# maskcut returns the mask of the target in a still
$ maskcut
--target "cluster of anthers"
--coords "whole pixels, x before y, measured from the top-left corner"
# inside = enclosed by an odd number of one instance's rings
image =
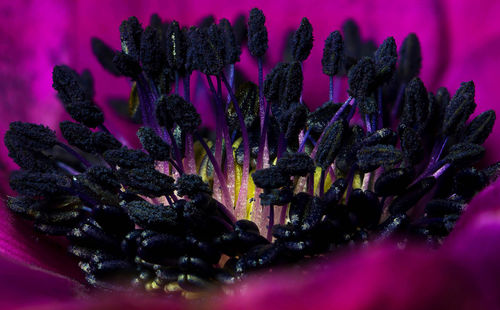
[[[476,107],[473,82],[464,82],[452,98],[444,87],[432,94],[418,77],[421,65],[421,50],[416,34],[407,36],[398,53],[394,39],[390,36],[377,48],[373,43],[361,41],[356,23],[347,21],[342,32],[333,31],[325,41],[322,63],[323,71],[330,79],[329,101],[311,112],[302,100],[303,66],[313,46],[312,26],[305,17],[291,38],[288,53],[289,61],[277,64],[263,79],[263,61],[268,45],[264,14],[258,9],[252,9],[246,26],[245,19],[239,19],[234,29],[225,18],[217,24],[212,20],[197,27],[181,28],[177,21],[164,22],[155,14],[145,30],[134,16],[120,25],[121,51],[115,51],[98,39],[93,39],[92,48],[100,63],[112,74],[131,78],[132,86],[129,102],[130,115],[143,126],[136,132],[143,149],[131,149],[104,125],[103,113],[93,100],[93,81],[89,72],[78,73],[64,65],[53,68],[53,85],[66,110],[75,122],[60,122],[60,131],[66,142],[57,140],[55,131],[41,125],[13,121],[4,138],[9,154],[21,168],[10,176],[10,186],[20,195],[7,199],[10,210],[33,221],[35,230],[40,233],[65,237],[70,243],[69,252],[76,257],[89,285],[103,289],[115,290],[142,288],[153,293],[182,294],[186,296],[237,282],[252,271],[271,272],[278,267],[302,264],[344,247],[392,238],[402,244],[412,238],[436,247],[451,230],[469,200],[497,176],[499,163],[479,171],[472,167],[486,152],[481,145],[491,132],[495,119],[495,111],[487,111],[467,122]],[[195,94],[208,94],[216,116],[215,133],[200,129],[201,118],[191,101],[190,79],[197,77]],[[235,80],[235,64],[239,61],[242,45],[247,45],[251,55],[258,59],[258,84]],[[333,82],[348,79],[348,99],[342,103],[335,102],[340,90]]]

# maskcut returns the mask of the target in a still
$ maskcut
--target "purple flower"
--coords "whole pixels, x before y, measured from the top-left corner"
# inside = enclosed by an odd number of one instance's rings
[[[406,308],[496,308],[500,303],[496,281],[500,273],[495,262],[500,255],[498,246],[500,235],[496,188],[500,185],[496,182],[474,199],[443,246],[435,251],[411,245],[403,252],[387,244],[371,245],[365,249],[356,249],[325,260],[321,267],[311,266],[308,274],[287,270],[246,280],[232,297],[213,297],[205,307],[292,308],[328,308],[334,306],[341,309]],[[317,3],[309,4],[282,2],[264,3],[258,6],[269,16],[266,22],[269,30],[270,54],[265,69],[266,73],[281,59],[285,34],[298,26],[301,17],[307,16],[313,25],[316,44],[309,59],[304,65],[304,100],[310,107],[318,107],[328,95],[328,78],[319,73],[323,40],[347,18],[352,17],[359,23],[363,37],[379,42],[393,34],[399,47],[408,32],[416,32],[421,42],[424,66],[420,76],[429,90],[434,91],[440,86],[447,86],[453,94],[463,80],[474,80],[476,88],[477,113],[496,108],[496,73],[500,63],[496,56],[500,48],[499,25],[495,18],[500,9],[495,1],[470,4],[451,1],[408,1],[395,4],[390,1]],[[96,100],[105,112],[111,131],[123,133],[124,137],[134,137],[135,130],[116,117],[111,109],[103,104],[107,99],[127,94],[128,84],[122,79],[115,79],[102,69],[91,54],[89,44],[91,36],[97,36],[118,48],[118,23],[133,14],[145,21],[154,12],[177,19],[186,24],[193,24],[209,13],[216,13],[216,18],[231,17],[246,12],[256,4],[248,3],[236,8],[224,1],[208,4],[198,1],[186,2],[181,6],[171,3],[152,4],[90,1],[75,3],[54,1],[42,4],[2,4],[1,11],[5,21],[0,28],[7,38],[0,47],[0,73],[2,77],[1,93],[6,94],[2,106],[2,137],[11,121],[20,120],[46,124],[54,128],[65,114],[51,87],[52,66],[65,62],[80,71],[88,67],[95,76]],[[65,254],[65,246],[60,240],[33,234],[29,224],[12,216],[5,208],[0,208],[0,252],[4,258],[0,264],[2,300],[6,306],[50,304],[46,308],[67,307],[78,309],[102,306],[101,300],[75,301],[76,292],[83,289],[78,282],[81,278],[75,262]],[[188,306],[183,300],[174,305],[171,301],[107,298],[105,306],[117,308],[125,303],[139,307]],[[492,163],[497,157],[498,129],[494,128],[493,133],[486,144],[489,156],[483,161]],[[14,166],[2,148],[3,182],[2,192],[10,195],[5,176]],[[245,49],[240,68],[249,76],[256,76],[255,64]],[[208,106],[196,105],[206,124],[213,124],[212,113]]]

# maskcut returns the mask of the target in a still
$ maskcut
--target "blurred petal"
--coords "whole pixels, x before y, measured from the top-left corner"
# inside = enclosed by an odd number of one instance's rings
[[[498,262],[500,255],[500,209],[495,211],[484,212],[476,218],[462,231],[457,235],[453,242],[449,242],[449,248],[457,261],[465,270],[474,275],[474,282],[472,283],[481,293],[481,298],[487,303],[493,305],[500,305],[500,296],[498,293],[500,290],[500,265]]]
[[[66,278],[22,264],[13,261],[0,255],[0,309],[11,309],[15,307],[34,305],[46,302],[52,302],[70,300],[79,295],[84,288],[79,284]]]
[[[63,111],[52,90],[52,70],[54,63],[68,62],[70,46],[67,41],[70,29],[69,22],[71,18],[67,5],[60,1],[28,2],[24,1],[8,2],[3,1],[0,5],[0,35],[2,39],[0,43],[0,92],[2,96],[2,101],[0,105],[0,135],[2,140],[10,122],[20,120],[41,123],[54,127],[61,118]],[[16,166],[7,156],[7,149],[3,146],[0,150],[0,184],[2,192],[6,193],[6,182],[9,171]],[[42,109],[51,113],[41,113]]]
[[[403,251],[387,247],[373,248],[353,252],[346,256],[334,258],[321,270],[309,270],[307,275],[281,273],[264,276],[260,279],[249,280],[241,288],[241,292],[229,297],[219,299],[212,305],[212,309],[373,309],[470,309],[479,308],[484,309],[482,301],[478,298],[479,292],[471,283],[468,274],[462,272],[458,264],[440,253],[421,248],[414,248]]]
[[[19,262],[66,276],[75,279],[82,279],[82,274],[77,265],[77,261],[68,255],[63,238],[49,237],[37,234],[33,230],[33,224],[18,217],[11,213],[2,201],[0,204],[0,255]]]
[[[85,310],[100,310],[104,309],[109,310],[124,310],[122,309],[139,310],[143,309],[152,310],[169,310],[192,309],[196,309],[187,306],[187,303],[183,300],[176,299],[154,298],[150,296],[134,297],[122,295],[110,295],[106,296],[95,296],[91,299],[69,301],[71,302],[49,303],[41,304],[31,307],[22,308],[25,310]]]

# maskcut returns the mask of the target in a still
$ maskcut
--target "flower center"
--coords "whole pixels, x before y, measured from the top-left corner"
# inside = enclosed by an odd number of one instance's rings
[[[398,54],[394,38],[388,38],[376,49],[360,39],[358,27],[351,21],[344,23],[343,37],[339,31],[331,32],[325,43],[321,69],[329,78],[329,100],[312,112],[306,105],[302,94],[303,68],[313,46],[313,28],[305,17],[290,41],[290,61],[278,64],[263,78],[263,58],[269,46],[263,11],[252,9],[247,26],[240,23],[233,28],[228,20],[197,27],[181,28],[178,22],[164,23],[157,17],[144,29],[134,16],[120,25],[121,51],[116,52],[98,39],[92,39],[92,48],[101,64],[111,73],[131,78],[132,86],[129,102],[129,117],[143,125],[136,133],[143,147],[138,150],[129,148],[105,127],[103,113],[94,102],[92,78],[88,72],[78,73],[66,66],[55,66],[53,74],[53,84],[66,110],[76,122],[60,122],[60,130],[66,142],[57,141],[55,132],[44,126],[19,122],[12,122],[4,140],[10,155],[22,169],[11,174],[10,185],[20,196],[8,198],[8,206],[13,212],[32,220],[37,232],[66,237],[70,241],[69,252],[76,257],[89,285],[115,291],[137,286],[151,292],[164,292],[194,297],[208,289],[231,284],[256,270],[272,271],[277,266],[300,264],[350,245],[393,239],[401,243],[416,239],[437,246],[450,231],[470,199],[497,176],[499,163],[480,171],[470,166],[483,157],[485,150],[481,145],[491,132],[495,119],[495,111],[486,111],[467,123],[475,108],[473,82],[464,83],[452,98],[444,87],[435,94],[428,92],[419,76],[421,56],[418,38],[412,33],[405,39]],[[244,43],[258,62],[257,84],[239,80],[236,66]],[[200,129],[201,118],[190,99],[208,94],[215,112],[215,131]],[[346,79],[349,86],[347,100],[339,103],[341,85]],[[242,33],[249,33],[246,44]]]

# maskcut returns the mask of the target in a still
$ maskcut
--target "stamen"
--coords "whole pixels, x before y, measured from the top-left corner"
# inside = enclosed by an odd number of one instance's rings
[[[145,30],[134,16],[120,25],[121,51],[116,52],[99,39],[92,38],[92,48],[100,63],[112,74],[132,79],[129,116],[140,123],[136,111],[141,108],[142,127],[136,132],[143,148],[137,150],[126,147],[106,129],[102,112],[94,102],[93,78],[87,70],[79,74],[66,66],[55,66],[53,73],[53,84],[66,110],[76,122],[61,122],[60,129],[68,145],[57,140],[55,132],[41,125],[13,122],[3,138],[10,156],[22,169],[12,174],[9,185],[22,196],[8,198],[7,207],[16,214],[32,221],[36,233],[65,237],[69,244],[68,252],[75,256],[88,284],[96,289],[117,290],[140,289],[153,294],[176,294],[196,299],[213,287],[237,283],[254,270],[271,271],[281,266],[302,264],[340,249],[395,238],[402,243],[417,239],[437,247],[449,233],[470,200],[500,175],[500,162],[481,170],[470,166],[483,158],[486,150],[482,145],[490,134],[496,118],[495,111],[486,111],[467,123],[476,108],[474,82],[463,83],[452,99],[444,87],[430,94],[418,76],[421,69],[421,46],[415,33],[405,39],[398,55],[394,39],[390,36],[378,47],[371,41],[362,41],[357,24],[351,19],[342,25],[344,39],[337,30],[329,34],[323,50],[322,70],[329,78],[329,101],[311,113],[303,103],[303,63],[310,54],[313,42],[312,26],[306,17],[293,35],[288,56],[292,62],[279,63],[263,78],[263,58],[269,46],[263,11],[252,9],[248,23],[248,47],[258,64],[258,85],[235,79],[235,63],[239,61],[245,28],[244,16],[237,19],[234,30],[226,18],[215,24],[214,17],[207,17],[199,27],[184,28],[177,21],[165,22],[154,14]],[[201,117],[191,102],[190,79],[195,73],[194,101],[212,93],[216,118],[215,135],[201,126]],[[344,77],[349,82],[348,99],[342,103],[335,103],[341,94]],[[227,101],[224,96],[222,83],[227,90]]]

